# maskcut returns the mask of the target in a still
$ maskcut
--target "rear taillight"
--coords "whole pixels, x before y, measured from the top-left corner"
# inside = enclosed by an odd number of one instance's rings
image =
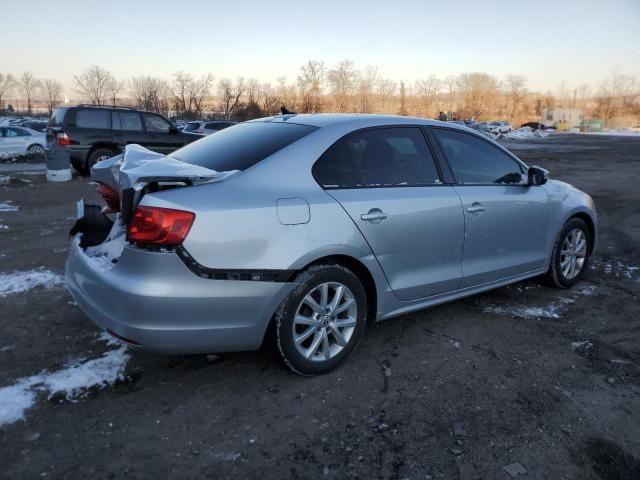
[[[189,232],[195,218],[195,214],[191,212],[155,207],[138,206],[135,211],[131,219],[128,230],[127,240],[135,243],[173,246],[182,244]]]
[[[66,133],[62,132],[56,134],[56,143],[59,145],[65,146],[70,145],[70,139]]]
[[[103,198],[106,204],[106,208],[104,213],[115,213],[120,211],[120,198],[118,192],[112,188],[104,184],[100,184],[97,188],[97,190]]]

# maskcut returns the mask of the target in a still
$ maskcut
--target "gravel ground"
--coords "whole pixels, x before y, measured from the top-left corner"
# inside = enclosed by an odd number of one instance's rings
[[[600,217],[601,239],[598,251],[583,281],[570,292],[549,288],[532,280],[371,326],[357,353],[340,370],[318,378],[300,378],[283,369],[269,344],[258,352],[216,356],[166,357],[128,350],[118,357],[126,363],[124,375],[109,387],[84,390],[75,395],[33,388],[34,403],[21,420],[0,427],[0,478],[323,478],[498,479],[521,475],[527,478],[640,479],[640,270],[640,188],[640,139],[557,134],[543,139],[504,142],[527,163],[548,167],[553,177],[569,182],[594,196]],[[98,338],[99,332],[75,305],[54,276],[62,273],[77,198],[95,198],[94,187],[81,177],[64,184],[46,183],[42,171],[0,164],[0,205],[17,207],[0,209],[0,275],[18,272],[53,272],[43,286],[20,293],[0,293],[0,388],[9,387],[43,372],[59,372],[105,354],[121,352]]]

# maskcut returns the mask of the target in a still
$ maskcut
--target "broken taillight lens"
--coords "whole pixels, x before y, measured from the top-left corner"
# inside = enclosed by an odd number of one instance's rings
[[[157,207],[137,206],[129,224],[128,231],[127,240],[134,243],[173,246],[182,244],[189,232],[195,218],[195,214],[191,212]]]
[[[63,146],[67,146],[71,144],[70,139],[66,133],[62,132],[56,134],[56,142],[57,144]]]
[[[97,188],[98,191],[103,198],[106,204],[106,208],[103,213],[115,213],[120,211],[120,198],[118,192],[112,188],[104,184],[100,184]]]

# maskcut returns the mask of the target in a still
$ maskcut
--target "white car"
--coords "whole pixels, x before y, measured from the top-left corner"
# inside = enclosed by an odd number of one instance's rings
[[[487,127],[488,131],[495,134],[506,133],[510,132],[512,130],[512,126],[510,122],[502,121],[495,121],[489,123]]]
[[[45,135],[44,134],[28,128],[15,126],[0,127],[0,155],[5,156],[15,156],[27,154],[31,155],[40,154],[44,154],[44,149],[46,145]]]
[[[227,121],[192,121],[187,123],[183,130],[184,132],[202,134],[208,135],[233,125],[235,124],[235,122]]]

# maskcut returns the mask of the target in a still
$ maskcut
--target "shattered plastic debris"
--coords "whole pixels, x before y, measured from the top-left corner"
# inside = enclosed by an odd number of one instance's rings
[[[39,286],[49,289],[64,284],[64,277],[47,270],[41,268],[28,271],[16,272],[5,274],[0,274],[0,297],[4,297],[11,294],[23,293]]]
[[[573,349],[588,349],[592,347],[593,347],[593,345],[591,341],[585,340],[583,341],[577,341],[571,342],[571,345]]]
[[[109,270],[113,267],[122,254],[126,243],[126,231],[120,219],[120,215],[117,215],[110,232],[104,242],[96,246],[88,247],[84,252],[85,256],[96,269],[104,271]],[[73,240],[76,242],[75,248],[80,248],[79,244],[80,240],[79,235]]]

